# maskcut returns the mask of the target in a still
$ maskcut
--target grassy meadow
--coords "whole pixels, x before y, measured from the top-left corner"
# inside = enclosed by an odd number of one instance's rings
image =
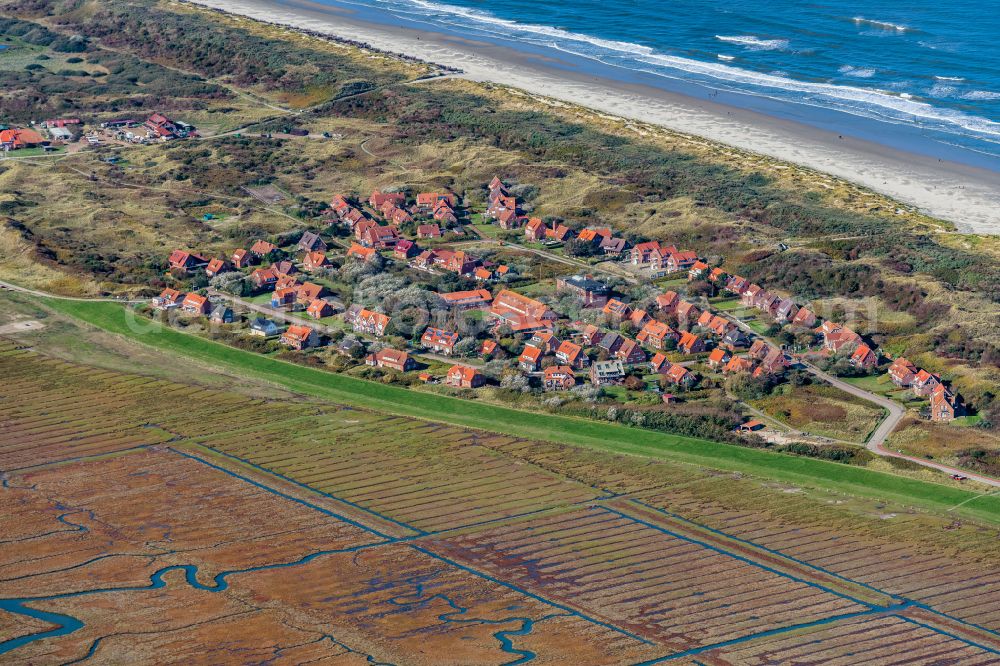
[[[384,412],[488,430],[502,434],[583,446],[605,451],[662,459],[679,464],[746,473],[779,481],[939,510],[949,509],[963,502],[961,511],[985,520],[1000,521],[1000,497],[979,497],[976,492],[940,483],[930,483],[851,466],[733,446],[606,423],[522,411],[429,393],[411,391],[308,368],[249,353],[161,326],[131,314],[118,304],[47,299],[45,305],[102,329],[200,362],[208,362],[230,372],[236,371],[298,393]]]

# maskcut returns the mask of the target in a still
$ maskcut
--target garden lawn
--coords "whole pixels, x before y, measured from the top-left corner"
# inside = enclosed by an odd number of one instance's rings
[[[731,298],[715,301],[709,301],[712,308],[719,311],[731,311],[739,309],[742,307],[741,299]]]
[[[645,456],[729,471],[747,473],[788,483],[804,485],[937,510],[954,509],[955,513],[1000,523],[1000,496],[981,496],[972,491],[805,457],[798,457],[586,419],[536,413],[395,387],[301,366],[247,352],[169,328],[126,311],[118,303],[40,299],[45,305],[98,327],[155,347],[238,371],[258,379],[273,382],[294,391],[348,405],[492,431],[515,436],[581,445],[611,452]]]
[[[902,397],[909,392],[905,389],[900,389],[894,385],[886,374],[849,378],[841,378],[846,382],[872,393],[885,396],[903,402]]]

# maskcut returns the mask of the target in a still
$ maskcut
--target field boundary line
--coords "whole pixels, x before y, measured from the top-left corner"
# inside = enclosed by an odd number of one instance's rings
[[[167,448],[176,454],[198,462],[219,471],[287,500],[297,503],[324,514],[330,517],[335,518],[386,540],[386,543],[397,542],[397,538],[383,533],[372,527],[363,524],[353,519],[330,510],[311,503],[274,488],[269,487],[263,483],[211,462],[191,453],[184,452],[172,447]]]
[[[863,617],[885,614],[893,615],[891,611],[875,609],[831,616],[810,622],[753,633],[745,636],[669,654],[664,656],[636,663],[631,666],[651,666],[673,660],[680,659],[731,646],[792,632]]]
[[[988,652],[992,654],[1000,655],[1000,650],[992,647],[983,645],[970,639],[964,638],[950,631],[920,621],[904,615],[895,615],[904,621],[916,625],[966,644]]]
[[[824,576],[836,579],[848,585],[858,587],[891,600],[912,601],[901,595],[895,595],[860,581],[855,580],[785,553],[711,527],[683,517],[671,512],[659,508],[637,499],[629,498],[628,501],[682,523],[693,529],[703,531],[725,540],[731,541],[767,554],[805,568],[810,569]]]
[[[851,602],[879,612],[884,612],[890,609],[907,607],[911,604],[907,601],[902,604],[893,604],[882,606],[861,600],[846,593],[840,592],[820,583],[794,575],[756,561],[749,557],[728,551],[721,547],[694,537],[683,534],[612,507],[600,506],[601,510],[618,515],[626,520],[630,520],[649,528],[678,539],[750,565],[772,574],[816,589]]]
[[[793,556],[757,543],[696,522],[674,513],[651,505],[635,498],[629,498],[628,501],[727,539],[735,541],[774,555],[832,577],[893,599],[900,599],[907,607],[918,608],[966,627],[987,633],[994,636],[1000,637],[1000,632],[952,616],[926,603],[912,599],[904,595],[894,595],[861,581],[855,580]]]
[[[384,521],[417,533],[413,536],[422,536],[428,534],[424,530],[414,527],[344,498],[339,497],[313,487],[280,473],[234,455],[215,449],[203,444],[195,445],[231,461],[236,462],[258,472],[277,478],[308,491],[373,516]]]
[[[122,455],[126,455],[149,449],[156,446],[164,446],[166,442],[160,442],[156,443],[144,444],[123,449],[88,455],[74,457],[5,470],[0,470],[0,473],[11,474],[16,474],[53,467],[77,463],[85,463],[109,458]]]
[[[559,602],[544,597],[527,589],[477,570],[471,567],[434,552],[422,546],[411,543],[407,545],[417,551],[454,567],[483,579],[500,585],[515,592],[564,611],[574,616],[594,624],[617,632],[648,645],[654,645],[654,642],[615,625],[589,616],[578,610]]]
[[[984,497],[988,497],[1000,493],[1000,490],[994,490],[984,493],[980,494],[965,500],[946,510],[950,512],[964,505],[976,500],[980,499]]]

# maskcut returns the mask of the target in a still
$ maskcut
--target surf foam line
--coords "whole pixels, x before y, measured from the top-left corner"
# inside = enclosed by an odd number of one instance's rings
[[[725,90],[821,108],[828,108],[870,119],[900,123],[924,123],[927,129],[1000,143],[1000,123],[956,109],[940,107],[918,99],[910,99],[878,89],[798,80],[789,77],[754,71],[716,61],[704,61],[661,53],[650,47],[635,43],[602,38],[545,25],[519,22],[502,18],[481,10],[448,5],[426,0],[335,0],[339,4],[379,9],[399,19],[410,20],[459,32],[473,30],[486,37],[525,42],[620,68],[713,87],[736,86]],[[763,45],[772,49],[784,40],[769,40],[750,35],[716,35],[719,40],[751,47]]]

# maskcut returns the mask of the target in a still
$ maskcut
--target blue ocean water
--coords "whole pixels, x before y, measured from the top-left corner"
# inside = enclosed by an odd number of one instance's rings
[[[783,102],[905,127],[939,143],[1000,157],[1000,3],[996,0],[910,0],[907,4],[885,0],[839,0],[826,2],[725,0],[506,0],[325,0],[380,12],[419,27],[539,49],[553,49],[575,59],[586,59],[605,68],[659,79],[667,89],[674,82],[729,94],[727,101],[744,97]]]

